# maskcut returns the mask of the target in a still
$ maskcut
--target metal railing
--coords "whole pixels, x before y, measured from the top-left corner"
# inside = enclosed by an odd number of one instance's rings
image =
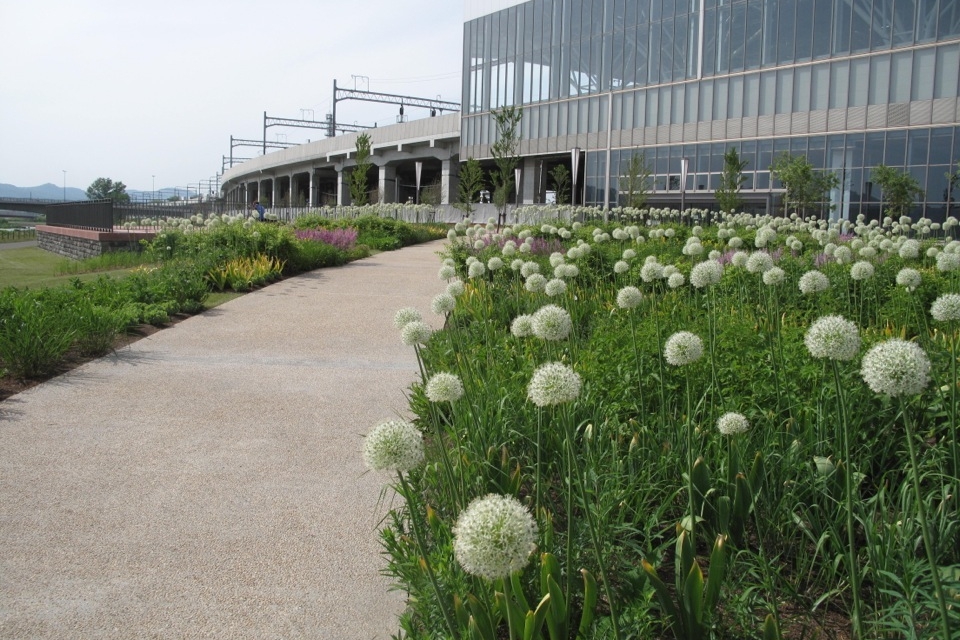
[[[113,230],[113,203],[110,199],[89,201],[69,202],[57,204],[48,204],[46,210],[46,219],[49,226],[109,232]]]
[[[50,226],[107,232],[111,232],[118,228],[145,227],[158,226],[160,221],[169,218],[188,218],[198,214],[222,213],[224,209],[224,202],[216,200],[196,202],[144,203],[132,203],[116,204],[111,200],[96,200],[48,204],[46,224]]]

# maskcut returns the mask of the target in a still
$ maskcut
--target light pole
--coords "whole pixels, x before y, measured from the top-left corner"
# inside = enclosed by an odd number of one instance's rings
[[[155,175],[152,175],[152,183],[151,200],[154,201],[156,200],[155,181]]]
[[[65,203],[66,199],[66,176],[67,172],[66,170],[62,170],[63,174],[63,200]]]

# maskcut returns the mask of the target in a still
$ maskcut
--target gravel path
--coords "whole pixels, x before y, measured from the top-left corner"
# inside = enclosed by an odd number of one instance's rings
[[[182,322],[0,404],[0,638],[310,638],[324,640],[390,638],[404,597],[389,590],[375,528],[387,509],[380,499],[385,476],[366,472],[360,456],[361,437],[380,420],[406,414],[406,394],[417,370],[413,349],[402,345],[391,321],[397,308],[415,305],[435,327],[441,320],[428,312],[431,298],[443,288],[438,276],[440,241],[285,280]]]

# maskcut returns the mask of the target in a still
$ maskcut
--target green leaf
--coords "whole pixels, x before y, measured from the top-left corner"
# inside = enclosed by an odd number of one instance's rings
[[[702,637],[703,605],[703,596],[704,580],[702,572],[698,564],[694,562],[683,584],[683,599],[681,603],[685,616],[684,624],[686,631],[686,637],[691,640]]]
[[[726,545],[727,538],[723,535],[719,535],[716,540],[711,554],[705,593],[704,596],[704,609],[708,612],[712,612],[716,606],[719,596],[721,586],[725,578],[727,563],[729,555]]]
[[[675,634],[682,634],[682,627],[680,615],[671,593],[661,579],[651,564],[642,558],[641,565],[652,585],[666,617],[671,620],[675,627]]]
[[[568,624],[567,620],[568,614],[566,601],[562,589],[552,575],[547,578],[548,589],[551,600],[550,614],[547,619],[548,630],[550,630],[551,638],[554,638],[566,640],[568,636]]]
[[[520,571],[511,575],[511,595],[516,601],[519,607],[525,612],[530,611],[530,606],[525,596],[520,580]]]
[[[778,622],[773,614],[767,614],[763,627],[763,640],[783,640],[783,637],[779,628]]]
[[[593,575],[585,569],[581,569],[584,583],[584,599],[580,623],[578,629],[579,636],[586,636],[593,622],[594,616],[594,612],[598,598],[598,588],[597,583]]]
[[[550,595],[546,594],[541,600],[535,611],[527,613],[525,621],[524,636],[524,640],[535,640],[540,638],[541,630],[548,616],[551,603]]]
[[[495,625],[492,620],[485,604],[483,603],[472,594],[467,595],[468,605],[472,614],[472,619],[483,638],[492,640],[495,638],[494,631]]]

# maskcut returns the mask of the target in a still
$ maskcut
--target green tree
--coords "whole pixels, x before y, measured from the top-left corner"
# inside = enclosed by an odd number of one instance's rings
[[[880,187],[882,203],[887,207],[888,214],[899,217],[909,215],[912,207],[917,198],[923,197],[925,193],[919,182],[910,174],[882,164],[871,169],[871,176],[875,184]]]
[[[355,166],[349,175],[349,186],[352,204],[360,206],[368,204],[368,183],[367,176],[371,163],[369,159],[371,154],[371,146],[369,133],[362,133],[357,136],[356,143],[356,149]]]
[[[468,158],[461,168],[459,174],[457,202],[453,205],[468,215],[472,214],[473,206],[478,200],[479,194],[484,185],[484,176],[479,161],[473,158]]]
[[[92,182],[86,191],[87,197],[92,200],[107,199],[113,200],[114,204],[124,204],[130,202],[130,198],[126,191],[126,185],[120,181],[114,182],[108,178],[100,177]]]
[[[549,172],[556,195],[556,205],[563,205],[569,204],[570,200],[570,187],[571,179],[570,172],[564,164],[557,165]]]
[[[520,125],[522,114],[522,107],[508,106],[492,113],[495,121],[497,132],[497,139],[491,146],[490,151],[497,168],[490,174],[494,189],[493,200],[498,210],[499,218],[501,223],[505,222],[507,204],[509,200],[509,195],[514,186],[514,172],[520,161],[519,153]]]
[[[648,197],[652,172],[643,153],[633,154],[626,167],[626,171],[621,183],[621,191],[626,197],[625,206],[638,209],[644,208]]]
[[[727,212],[741,208],[743,204],[743,200],[740,195],[742,186],[746,179],[742,172],[747,167],[748,161],[740,158],[735,148],[731,146],[724,156],[724,163],[723,170],[720,176],[720,182],[715,194],[715,198],[721,210]]]
[[[839,178],[831,171],[816,171],[805,156],[792,156],[787,152],[782,152],[769,168],[775,178],[781,182],[786,190],[784,201],[784,214],[788,213],[791,207],[802,215],[806,215],[808,209],[814,205],[829,201],[829,191],[839,186]]]
[[[420,195],[420,203],[436,207],[440,205],[442,200],[442,183],[439,177],[437,179],[422,188]]]

